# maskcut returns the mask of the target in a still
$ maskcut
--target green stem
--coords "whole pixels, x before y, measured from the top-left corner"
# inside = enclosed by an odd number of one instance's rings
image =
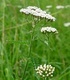
[[[30,46],[29,50],[28,59],[26,63],[23,75],[23,79],[24,79],[26,71],[28,64],[31,53],[32,44],[33,36],[33,31],[35,30],[33,30],[35,26],[33,21],[32,25],[32,29],[31,34]]]
[[[3,0],[3,17],[2,26],[3,24],[2,29],[2,42],[4,45],[4,38],[5,34],[4,34],[5,22],[5,0]]]
[[[50,46],[49,37],[49,33],[46,34],[47,38],[48,46],[49,52],[50,50]],[[48,64],[50,61],[50,53],[48,53]]]
[[[5,37],[4,39],[5,35],[4,31],[5,27],[5,3],[6,5],[5,0],[3,0],[2,5],[3,9],[2,22],[2,37],[1,41],[2,39],[2,44],[0,44],[2,47],[5,43],[4,42]],[[1,66],[1,71],[2,77],[1,75],[2,79],[4,76],[4,72],[2,71],[4,71],[3,67],[4,67],[3,63]],[[1,56],[2,62],[4,60],[4,56],[3,47],[1,50]]]
[[[43,80],[49,80],[49,77],[44,77]]]
[[[43,79],[46,80],[46,77]]]
[[[46,80],[49,80],[49,78],[48,76]]]

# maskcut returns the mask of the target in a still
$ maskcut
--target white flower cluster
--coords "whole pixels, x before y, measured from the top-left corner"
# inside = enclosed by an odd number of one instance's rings
[[[66,22],[68,23],[64,23],[64,25],[65,27],[69,27],[70,26],[70,22]]]
[[[65,8],[65,6],[59,5],[55,7],[57,8],[55,9],[61,9]]]
[[[41,30],[41,32],[46,33],[47,32],[51,33],[49,32],[58,33],[57,29],[56,28],[48,27],[42,27]]]
[[[35,6],[27,6],[29,7],[20,9],[20,12],[27,14],[30,14],[34,16],[43,18],[54,21],[56,20],[56,18],[52,16],[51,15],[46,13],[46,11],[44,11],[41,9]]]
[[[53,75],[53,73],[55,69],[55,67],[53,67],[50,65],[43,64],[45,65],[41,65],[39,66],[35,69],[37,74],[38,74],[43,77],[52,77]]]
[[[53,5],[49,5],[45,7],[48,8],[48,9],[53,7],[51,6]]]

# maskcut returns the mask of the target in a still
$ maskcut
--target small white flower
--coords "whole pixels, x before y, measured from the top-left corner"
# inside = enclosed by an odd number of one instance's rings
[[[61,9],[66,8],[64,6],[60,5],[59,5],[55,7],[57,8],[55,9]]]
[[[42,27],[41,30],[41,32],[45,33],[48,32],[58,33],[57,29],[52,27]]]
[[[53,75],[50,76],[53,77]]]
[[[46,69],[46,65],[45,63],[43,67]]]
[[[43,69],[42,65],[40,65],[39,68],[42,69]]]
[[[53,67],[50,65],[49,65],[43,64],[45,65],[41,65],[36,68],[38,69],[35,69],[37,74],[38,74],[43,77],[52,77],[54,75],[52,75],[55,69],[55,67]]]
[[[48,77],[49,75],[50,74],[45,75]]]
[[[41,75],[44,77],[45,77],[45,75]]]
[[[70,22],[66,22],[68,23],[64,23],[64,25],[65,27],[69,27],[70,26]]]

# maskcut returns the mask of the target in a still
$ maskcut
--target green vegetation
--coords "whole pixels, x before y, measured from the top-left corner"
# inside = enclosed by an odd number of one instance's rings
[[[55,68],[54,74],[52,78],[48,79],[51,80],[70,80],[70,27],[64,27],[64,23],[69,22],[70,22],[70,7],[68,8],[61,9],[57,10],[56,7],[58,5],[64,5],[62,6],[68,5],[70,4],[70,0],[0,0],[0,80],[44,80],[37,74],[36,73],[35,68],[40,65],[43,64],[50,64],[54,66]],[[36,21],[34,29],[32,26],[32,23],[34,19],[32,16],[28,16],[23,14],[19,12],[21,8],[24,8],[28,6],[35,6],[39,7],[44,10],[48,10],[46,8],[47,5],[52,5],[53,7],[49,9],[49,10],[54,17],[56,17],[56,21],[54,22],[49,22],[51,21],[46,22],[45,20]],[[58,31],[59,32],[57,36],[56,36],[52,34],[49,35],[49,45],[47,45],[46,35],[42,34],[40,30],[41,28],[46,26],[50,26],[55,27]]]

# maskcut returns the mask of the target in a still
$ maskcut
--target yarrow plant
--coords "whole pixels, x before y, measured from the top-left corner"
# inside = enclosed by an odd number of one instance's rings
[[[46,13],[47,12],[42,10],[42,9],[35,6],[28,6],[28,7],[20,9],[20,12],[25,14],[28,15],[33,15],[31,16],[36,17],[40,19],[41,17],[41,19],[45,19],[49,21],[50,19],[50,21],[54,21],[57,19],[51,15]],[[45,79],[46,78],[54,76],[53,75],[53,73],[55,69],[55,67],[52,67],[54,66],[43,64],[45,65],[42,65],[38,66],[35,70],[37,74],[38,74]],[[42,33],[58,33],[57,29],[52,27],[42,27],[41,30]],[[27,61],[24,72],[23,76],[24,75],[25,78],[25,73],[27,68],[28,62],[29,61]],[[30,50],[28,58],[29,57],[30,57],[31,52],[31,48],[32,42],[31,43],[30,41]],[[34,26],[35,26],[34,20],[32,20],[33,24],[31,25]],[[47,60],[48,58],[48,63],[49,61],[50,56],[49,54]],[[35,31],[33,30],[36,28],[32,27],[33,29],[32,28],[33,31],[31,32]],[[32,37],[31,38],[31,42],[33,40],[33,37]],[[33,36],[33,33],[30,34],[32,35],[30,36]],[[50,39],[47,39],[47,43],[48,41]],[[48,7],[50,7],[49,5]]]
[[[42,33],[58,33],[57,29],[52,27],[42,27],[41,30]]]
[[[57,19],[51,15],[46,13],[46,11],[44,11],[41,9],[35,6],[27,6],[29,7],[20,9],[20,12],[26,14],[30,14],[36,17],[39,17],[44,18],[49,20],[54,21]]]
[[[54,68],[53,66],[44,64],[45,65],[41,65],[39,66],[35,69],[37,74],[38,74],[42,77],[53,77],[53,74],[55,70],[55,66]]]

